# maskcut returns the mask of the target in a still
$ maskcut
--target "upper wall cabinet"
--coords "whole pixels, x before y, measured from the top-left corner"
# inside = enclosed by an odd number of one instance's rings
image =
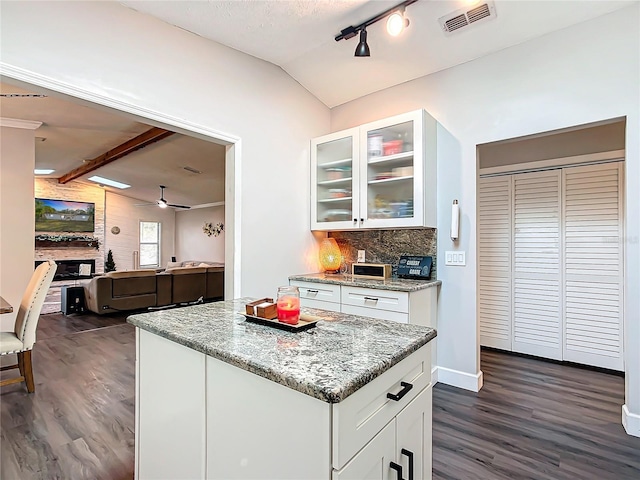
[[[367,124],[314,139],[311,146],[311,230],[350,230],[366,228],[372,229],[406,227],[436,226],[436,121],[422,109]]]

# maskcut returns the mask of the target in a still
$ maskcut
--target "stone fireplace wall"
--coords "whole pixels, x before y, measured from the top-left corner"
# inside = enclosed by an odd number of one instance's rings
[[[86,247],[64,247],[61,241],[61,247],[35,247],[35,260],[43,260],[50,259],[57,260],[94,259],[96,266],[96,273],[104,273],[105,248],[105,192],[102,188],[72,181],[66,184],[59,184],[57,179],[35,178],[35,197],[40,198],[88,202],[95,203],[95,229],[93,233],[85,233],[98,239],[100,248]],[[49,233],[55,235],[65,234],[60,232],[36,232],[40,234]]]

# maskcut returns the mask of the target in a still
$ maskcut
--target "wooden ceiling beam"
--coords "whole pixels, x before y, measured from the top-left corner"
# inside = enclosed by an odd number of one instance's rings
[[[110,163],[146,146],[168,137],[175,133],[164,129],[155,127],[149,130],[93,159],[88,161],[83,165],[68,172],[59,178],[59,184],[64,184]]]

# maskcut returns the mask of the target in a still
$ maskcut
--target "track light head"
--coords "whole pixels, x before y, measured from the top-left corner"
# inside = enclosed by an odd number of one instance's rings
[[[354,55],[357,57],[370,57],[370,50],[368,45],[366,41],[367,39],[367,33],[365,28],[360,31],[360,40]]]
[[[392,36],[398,36],[409,24],[409,20],[405,17],[404,12],[404,6],[398,10],[390,15],[387,20],[387,32]]]

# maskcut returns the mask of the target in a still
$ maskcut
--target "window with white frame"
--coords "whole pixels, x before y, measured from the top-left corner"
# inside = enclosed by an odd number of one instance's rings
[[[140,221],[140,267],[159,267],[160,263],[160,236],[161,226],[160,222],[156,222]]]

